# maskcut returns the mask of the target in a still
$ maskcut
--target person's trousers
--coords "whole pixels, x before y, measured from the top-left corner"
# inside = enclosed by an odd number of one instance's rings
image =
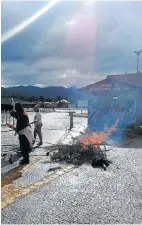
[[[29,162],[29,153],[31,150],[31,146],[28,140],[25,135],[19,135],[20,148],[22,153],[23,159],[25,162]]]
[[[34,133],[34,139],[36,139],[37,134],[39,137],[40,142],[42,143],[42,131],[41,133],[42,124],[37,124],[36,126],[35,124]]]

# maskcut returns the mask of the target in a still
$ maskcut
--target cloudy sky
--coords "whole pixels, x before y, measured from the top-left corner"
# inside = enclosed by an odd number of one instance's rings
[[[2,85],[8,86],[21,85],[43,85],[48,86],[52,85],[73,86],[81,87],[97,81],[103,79],[106,75],[119,73],[132,72],[136,72],[136,56],[133,52],[136,50],[142,50],[142,2],[136,1],[131,2],[127,1],[95,1],[91,0],[81,1],[61,1],[53,0],[55,4],[45,1],[22,1],[2,1],[2,16],[1,14],[2,23]],[[142,70],[142,55],[141,53],[139,68]]]

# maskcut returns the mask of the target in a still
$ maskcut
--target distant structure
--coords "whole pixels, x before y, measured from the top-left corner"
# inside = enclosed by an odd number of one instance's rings
[[[60,100],[55,103],[55,107],[64,108],[69,108],[70,104],[70,102],[68,100],[62,99]]]
[[[94,96],[92,99],[92,103],[88,103],[88,107],[90,110],[90,104],[92,104],[91,109],[95,111],[93,113],[95,116],[90,117],[92,122],[93,121],[99,121],[105,113],[112,112],[116,112],[117,116],[117,117],[121,115],[121,119],[122,117],[124,118],[124,122],[138,125],[142,125],[142,106],[141,102],[142,96],[142,73],[132,73],[128,74],[110,75],[105,79],[93,84],[87,86],[81,89],[81,90]],[[106,120],[111,120],[106,117],[106,119],[104,119],[104,124]],[[98,114],[94,114],[97,112],[98,110]]]
[[[13,101],[12,103],[12,98],[10,97],[1,97],[1,111],[8,111],[12,110],[13,106],[13,103],[14,101],[14,103],[19,102],[23,105],[24,108],[31,108],[35,106],[36,104],[31,102],[25,101],[15,98],[13,98]]]

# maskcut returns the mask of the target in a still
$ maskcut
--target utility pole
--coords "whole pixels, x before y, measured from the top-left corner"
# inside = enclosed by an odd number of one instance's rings
[[[139,72],[139,56],[141,52],[142,54],[142,50],[138,51],[134,51],[134,52],[137,56],[137,75]]]

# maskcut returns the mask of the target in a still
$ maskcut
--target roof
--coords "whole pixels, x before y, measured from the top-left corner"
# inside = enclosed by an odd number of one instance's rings
[[[1,97],[1,104],[11,105],[11,98],[9,97]],[[26,101],[21,100],[16,98],[13,98],[14,102],[19,102],[23,105],[27,105],[30,104],[28,105],[32,104],[33,104],[33,103]]]
[[[131,84],[138,86],[141,86],[142,88],[142,73],[137,73],[139,74],[135,73],[132,73],[130,74],[115,75],[111,75],[107,76],[108,79],[112,79],[117,81],[121,81],[126,83]]]
[[[92,90],[90,89],[100,87],[100,85],[108,82],[108,81],[107,77],[106,79],[100,81],[89,85],[80,89],[81,90],[85,90],[83,91],[88,90]]]
[[[112,81],[119,81],[127,84],[131,84],[137,86],[142,87],[142,73],[133,73],[129,74],[115,75],[108,75],[106,79],[100,81],[93,84],[88,85],[88,86],[81,88],[81,90],[82,90],[86,91],[85,90],[89,91],[90,89],[90,91],[94,89],[95,87],[95,89],[100,87],[101,85],[106,84],[111,80]]]
[[[70,102],[64,99],[61,100],[56,102],[58,105],[59,102],[64,103],[70,103]]]
[[[43,102],[46,104],[53,104],[53,102]]]

